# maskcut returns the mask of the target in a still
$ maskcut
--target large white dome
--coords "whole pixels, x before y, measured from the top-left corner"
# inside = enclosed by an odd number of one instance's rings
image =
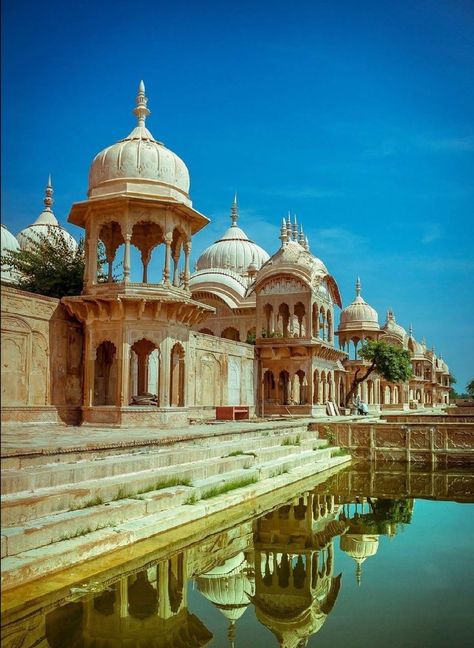
[[[375,309],[370,306],[360,295],[361,287],[360,280],[358,277],[356,284],[356,296],[353,302],[341,311],[339,331],[350,330],[360,330],[364,329],[371,330],[379,330],[378,315]]]
[[[191,206],[189,195],[190,179],[187,167],[179,157],[154,138],[150,131],[145,126],[146,117],[151,113],[148,108],[144,84],[141,80],[134,112],[138,119],[138,124],[127,137],[108,147],[97,154],[92,163],[89,174],[89,197],[95,197],[107,194],[129,192],[165,196]]]
[[[49,176],[47,186],[45,192],[45,197],[44,202],[45,208],[33,224],[22,230],[17,236],[18,241],[22,250],[28,250],[45,235],[47,236],[52,227],[54,228],[66,242],[69,248],[73,251],[77,248],[77,243],[73,236],[60,225],[51,208],[53,203],[53,197],[52,199],[53,190],[51,182],[51,176]]]
[[[246,274],[250,266],[254,270],[259,270],[262,266],[269,258],[268,253],[255,243],[249,239],[245,233],[237,224],[238,216],[237,203],[234,199],[231,215],[232,225],[219,240],[215,242],[204,251],[199,258],[196,265],[198,271],[209,269],[220,269],[231,270],[241,275]]]
[[[20,247],[18,242],[14,235],[7,229],[5,225],[1,224],[1,254],[2,258],[6,252],[11,251],[18,251]],[[6,267],[1,267],[1,280],[6,281],[11,281],[16,279],[16,272]]]

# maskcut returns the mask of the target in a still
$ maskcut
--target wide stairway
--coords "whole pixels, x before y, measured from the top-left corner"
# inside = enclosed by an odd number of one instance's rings
[[[244,502],[348,461],[350,457],[318,437],[318,431],[309,431],[307,421],[276,422],[271,425],[215,426],[211,434],[169,444],[117,445],[112,448],[86,447],[69,452],[59,451],[46,454],[12,454],[2,457],[2,533],[1,542],[2,568],[2,586],[8,588],[128,545]]]

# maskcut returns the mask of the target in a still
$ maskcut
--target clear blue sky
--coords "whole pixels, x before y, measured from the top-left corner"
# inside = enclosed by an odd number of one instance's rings
[[[360,273],[364,297],[378,310],[381,321],[390,305],[405,329],[412,323],[416,338],[425,337],[448,362],[461,388],[474,376],[473,348],[474,92],[474,6],[473,1],[413,0],[383,1],[231,2],[187,1],[140,3],[117,0],[96,2],[3,0],[2,19],[2,220],[15,234],[39,215],[47,173],[53,173],[56,215],[64,225],[71,203],[86,198],[88,167],[96,152],[128,134],[134,123],[132,109],[139,79],[145,79],[152,114],[147,123],[155,136],[183,158],[191,173],[191,195],[196,208],[211,218],[213,223],[194,239],[194,257],[226,228],[234,190],[238,190],[242,228],[271,254],[278,246],[278,225],[289,209],[302,220],[314,253],[322,258],[340,286],[345,306],[352,300],[354,279]]]

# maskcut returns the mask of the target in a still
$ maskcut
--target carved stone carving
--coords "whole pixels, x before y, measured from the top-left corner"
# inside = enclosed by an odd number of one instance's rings
[[[304,292],[308,289],[303,283],[296,280],[297,279],[284,278],[283,278],[266,283],[259,292],[260,295],[284,294]]]

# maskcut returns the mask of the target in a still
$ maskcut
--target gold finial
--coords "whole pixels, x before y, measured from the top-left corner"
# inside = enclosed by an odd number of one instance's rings
[[[355,288],[356,292],[356,296],[359,297],[361,292],[361,284],[360,277],[357,277]]]
[[[150,114],[150,110],[147,107],[148,100],[145,94],[145,85],[142,79],[139,84],[138,90],[138,94],[136,98],[136,107],[133,111],[137,118],[139,127],[144,127],[147,116]]]

